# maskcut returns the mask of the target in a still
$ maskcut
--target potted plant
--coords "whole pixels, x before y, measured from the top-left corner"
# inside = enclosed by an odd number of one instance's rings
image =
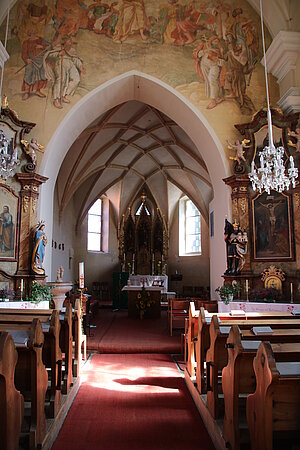
[[[230,301],[232,301],[234,296],[238,295],[241,290],[241,288],[240,284],[234,281],[233,281],[231,285],[224,285],[220,287],[217,287],[215,291],[219,294],[221,299],[225,304],[229,304]]]
[[[51,302],[53,296],[51,293],[51,287],[40,283],[35,282],[34,280],[31,286],[31,294],[29,299],[28,297],[28,301],[29,301],[36,304],[40,303],[42,301],[47,301]]]

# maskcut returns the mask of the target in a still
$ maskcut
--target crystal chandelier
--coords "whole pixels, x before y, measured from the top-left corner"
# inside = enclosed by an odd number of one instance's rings
[[[260,193],[264,190],[269,194],[271,189],[282,193],[285,189],[288,190],[291,183],[293,188],[295,188],[295,181],[298,176],[298,168],[295,168],[294,161],[292,156],[289,157],[290,165],[287,174],[285,173],[284,150],[283,146],[275,147],[273,140],[272,121],[269,100],[269,95],[267,73],[267,69],[265,49],[262,4],[262,0],[260,0],[260,9],[261,23],[264,63],[266,87],[267,105],[268,134],[269,142],[259,154],[260,160],[260,168],[256,169],[255,166],[254,160],[252,160],[251,167],[251,171],[248,175],[252,184],[252,187],[254,191],[258,189]]]

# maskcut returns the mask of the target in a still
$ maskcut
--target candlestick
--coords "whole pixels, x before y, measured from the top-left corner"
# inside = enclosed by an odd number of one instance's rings
[[[81,262],[79,264],[79,287],[80,289],[84,289],[84,264],[85,263]]]
[[[23,286],[24,288],[23,283],[23,279],[21,279],[20,286],[20,293],[21,299],[22,301],[23,291]]]
[[[249,300],[248,296],[249,286],[248,279],[246,279],[245,282],[246,299],[247,303]]]
[[[290,286],[291,299],[291,303],[293,303],[293,284],[291,281]]]

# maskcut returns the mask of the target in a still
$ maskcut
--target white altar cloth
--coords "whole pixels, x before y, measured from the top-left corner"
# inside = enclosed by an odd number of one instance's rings
[[[138,286],[140,287],[144,284],[145,287],[153,285],[153,281],[160,282],[162,282],[163,286],[162,293],[167,293],[168,289],[168,276],[160,275],[130,275],[129,278],[129,282],[130,286]]]
[[[143,286],[131,286],[125,285],[122,289],[122,291],[140,291],[142,287]],[[145,286],[145,290],[148,291],[161,291],[162,289],[161,287],[157,286]]]
[[[20,301],[8,302],[4,301],[6,302],[0,302],[0,308],[3,309],[9,308],[12,309],[49,309],[49,301],[42,301],[36,304],[37,303],[33,303],[26,301]]]
[[[300,311],[300,304],[288,303],[282,303],[252,302],[240,301],[230,302],[227,306],[223,301],[218,301],[218,312],[224,313],[228,313],[232,310],[242,310],[246,312],[267,312],[272,311],[287,312]]]

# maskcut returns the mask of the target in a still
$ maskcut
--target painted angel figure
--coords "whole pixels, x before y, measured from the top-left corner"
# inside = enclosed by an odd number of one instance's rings
[[[250,148],[250,145],[246,145],[250,143],[250,140],[246,139],[245,139],[240,142],[241,141],[237,140],[236,139],[235,144],[230,143],[227,139],[228,148],[236,150],[236,155],[233,157],[229,157],[229,159],[239,162],[237,163],[240,164],[242,159],[245,163],[246,161],[246,160],[244,156],[244,149],[249,148]]]
[[[297,139],[297,140],[296,144],[289,140],[288,144],[296,148],[296,152],[300,152],[300,128],[296,128],[295,132],[290,129],[288,129],[288,133],[290,137],[291,136]]]
[[[23,145],[25,149],[26,154],[30,157],[31,160],[33,165],[36,166],[37,162],[36,150],[42,153],[44,153],[44,146],[40,145],[35,138],[32,138],[30,142],[29,142],[25,140],[21,140],[21,142]]]

